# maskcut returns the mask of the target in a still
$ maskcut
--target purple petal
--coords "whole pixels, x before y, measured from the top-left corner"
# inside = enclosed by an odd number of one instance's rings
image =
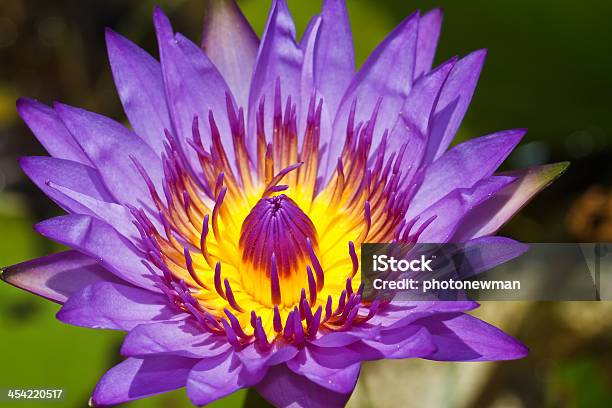
[[[254,343],[252,343],[235,353],[248,371],[258,372],[265,366],[277,365],[285,362],[295,357],[299,350],[294,346],[286,344],[281,344],[275,343],[270,350],[259,350]]]
[[[298,118],[298,147],[302,148],[303,139],[307,124],[308,114],[310,107],[312,97],[315,103],[321,102],[321,114],[319,128],[319,146],[325,146],[329,144],[331,135],[332,124],[331,113],[333,113],[327,101],[315,84],[315,53],[318,40],[318,33],[320,29],[322,20],[320,16],[315,16],[308,27],[308,31],[304,36],[302,43],[302,47],[304,51],[304,57],[301,76],[301,99],[300,110]]]
[[[446,151],[457,131],[468,108],[484,63],[486,50],[480,50],[472,53],[457,62],[447,80],[436,107],[431,126],[428,148],[425,157],[427,163],[431,162],[438,158]]]
[[[256,116],[260,101],[265,97],[265,106],[264,127],[268,140],[271,140],[274,99],[277,80],[280,80],[283,107],[285,98],[291,96],[293,102],[299,102],[300,94],[300,80],[303,57],[302,51],[296,41],[295,26],[285,0],[274,0],[265,30],[263,34],[255,66],[249,97],[249,107],[248,116],[250,136],[247,140],[247,146],[252,157],[256,157]]]
[[[407,326],[409,324],[421,318],[443,313],[464,312],[472,310],[478,307],[478,303],[471,301],[455,301],[451,302],[445,301],[397,301],[392,302],[376,314],[370,321],[373,324],[379,325],[386,329],[394,329]]]
[[[500,228],[518,211],[525,205],[540,191],[548,186],[566,170],[569,165],[567,162],[546,165],[501,174],[517,177],[517,181],[503,189],[490,199],[473,209],[465,218],[453,239],[457,242],[462,242],[472,238],[493,234]]]
[[[529,246],[506,237],[496,236],[494,237],[484,237],[473,239],[462,245],[461,255],[462,261],[457,267],[456,271],[461,280],[477,275],[494,267],[509,261],[523,254],[528,250]]]
[[[120,278],[137,286],[143,287],[157,292],[159,291],[154,285],[150,272],[142,263],[142,257],[132,243],[122,236],[108,224],[95,218],[84,215],[68,215],[52,218],[38,224],[34,227],[41,235],[73,248],[97,260],[101,265]]]
[[[320,25],[321,17],[319,14],[314,14],[316,15],[312,16],[303,32],[300,42],[302,49],[305,49],[307,44],[312,40],[314,40],[313,35],[316,37],[317,33],[314,29],[316,25]]]
[[[456,62],[455,58],[441,65],[420,79],[416,80],[412,90],[405,100],[401,111],[404,118],[409,122],[415,125],[420,132],[424,135],[428,135],[428,130],[432,115],[442,89],[448,77]]]
[[[210,357],[226,352],[231,347],[225,337],[210,334],[194,323],[192,319],[187,319],[182,321],[176,321],[162,322],[139,325],[129,332],[124,341],[121,348],[121,354],[126,356],[143,357],[154,354],[168,354],[185,357],[195,358]]]
[[[493,174],[493,173],[511,152],[525,134],[525,130],[515,130],[499,132],[483,137],[472,139],[456,146],[431,165],[426,168],[421,186],[410,203],[409,212],[414,215],[418,214],[430,205],[457,188],[468,188],[474,186],[476,182]]]
[[[416,60],[414,76],[415,79],[430,71],[434,58],[437,46],[443,17],[443,12],[439,9],[434,9],[422,16],[419,22],[418,39],[417,43]]]
[[[323,0],[321,18],[321,25],[318,32],[314,57],[314,76],[316,89],[320,91],[326,103],[328,111],[334,116],[340,103],[340,99],[347,89],[355,73],[355,59],[353,47],[353,41],[348,13],[345,0]]]
[[[342,347],[359,341],[365,339],[375,338],[379,333],[379,327],[366,323],[362,325],[352,327],[350,331],[330,331],[332,332],[322,334],[315,339],[309,341],[309,343],[319,347]]]
[[[184,152],[196,169],[200,165],[194,150],[189,146],[187,141],[192,139],[192,128],[195,115],[199,118],[200,132],[206,143],[210,144],[211,129],[208,120],[210,110],[214,113],[216,122],[219,127],[222,142],[231,164],[235,164],[232,138],[226,112],[226,96],[232,94],[218,70],[199,47],[180,34],[174,35],[173,29],[168,18],[161,9],[156,8],[154,14],[154,22],[158,40],[165,86],[171,118],[178,136],[183,142]]]
[[[333,135],[343,141],[350,112],[356,100],[355,123],[369,120],[378,102],[382,99],[372,141],[372,146],[378,146],[385,129],[391,130],[396,122],[404,101],[411,91],[414,71],[419,15],[415,13],[403,21],[374,51],[353,79],[342,99],[340,106],[333,125]],[[336,140],[330,142],[328,155],[322,158],[320,167],[324,177],[328,177],[334,170],[343,145]]]
[[[362,355],[364,360],[393,359],[416,358],[421,358],[430,355],[437,350],[433,342],[430,334],[424,328],[416,326],[410,326],[382,331],[378,337],[374,340],[364,340],[359,343],[352,344],[350,348],[358,352]]]
[[[120,203],[127,203],[140,207],[144,203],[151,202],[150,194],[144,179],[133,164],[132,157],[147,168],[147,172],[157,189],[161,192],[162,174],[161,159],[143,140],[120,124],[106,117],[80,109],[61,104],[55,104],[56,110],[60,117],[72,134],[76,136],[79,143],[100,173],[106,186]]]
[[[62,122],[53,109],[34,100],[22,98],[17,101],[17,111],[33,133],[50,155],[59,159],[64,159],[86,164],[90,164],[90,160]]]
[[[127,39],[107,28],[106,33],[106,40],[110,64],[117,90],[126,114],[134,130],[153,150],[159,154],[163,153],[164,129],[172,129],[165,97],[161,68],[159,62],[142,49]]]
[[[202,45],[203,49],[222,75],[233,93],[239,106],[246,108],[248,103],[248,97],[251,79],[259,45],[259,39],[234,0],[227,1],[209,1],[203,33]]]
[[[12,285],[58,303],[64,303],[70,295],[93,283],[102,281],[119,282],[118,278],[97,264],[95,260],[76,251],[67,251],[38,258],[5,268],[0,276],[3,280]]]
[[[137,241],[140,237],[138,230],[133,223],[133,216],[127,208],[121,205],[98,200],[55,183],[49,182],[48,184],[50,188],[57,191],[66,200],[78,203],[83,209],[77,213],[91,216],[97,218],[113,227],[118,232],[125,237]]]
[[[321,348],[314,346],[310,346],[302,349],[295,358],[287,362],[287,367],[295,373],[304,376],[313,382],[329,390],[343,394],[352,392],[355,386],[360,370],[360,361],[354,362],[354,359],[347,356],[349,352],[341,348]]]
[[[57,314],[57,318],[64,323],[91,328],[123,330],[128,331],[141,324],[178,319],[187,316],[176,308],[169,306],[167,300],[164,296],[142,289],[117,283],[105,282],[96,282],[87,286],[70,296]]]
[[[351,393],[340,394],[320,386],[300,375],[296,374],[288,369],[286,365],[279,365],[274,367],[270,368],[266,376],[256,387],[257,391],[270,403],[279,408],[299,407],[306,408],[327,408],[344,407],[350,397]]]
[[[419,220],[413,227],[415,231],[434,217],[436,217],[424,230],[418,238],[418,242],[423,243],[443,243],[448,242],[461,223],[466,214],[476,206],[492,196],[506,186],[516,180],[512,177],[493,176],[477,182],[472,188],[462,188],[454,190],[446,196],[419,214]]]
[[[256,373],[245,370],[241,362],[238,358],[231,350],[225,353],[211,358],[203,359],[194,366],[187,379],[187,394],[194,405],[204,405],[235,392],[239,389],[252,386],[258,383],[264,376],[267,370],[264,369]]]
[[[338,387],[349,386],[345,383],[330,383],[328,377],[332,376],[336,378],[334,372],[358,364],[362,361],[385,359],[415,358],[427,356],[436,350],[428,332],[419,326],[411,326],[407,324],[396,324],[391,328],[385,328],[376,331],[376,335],[371,338],[363,338],[358,341],[336,347],[319,347],[311,344],[295,359],[287,363],[288,367],[294,371],[304,375],[313,381],[323,386],[338,392],[344,392]],[[415,320],[438,312],[422,310],[411,314]]]
[[[527,347],[517,340],[491,325],[469,315],[463,314],[452,314],[430,317],[414,323],[423,326],[430,332],[438,350],[426,358],[433,360],[446,361],[491,361],[519,359],[525,357],[528,353]]]
[[[91,403],[95,407],[113,405],[173,390],[185,386],[189,371],[198,360],[168,356],[155,356],[144,359],[129,358],[109,370],[98,383],[93,393]]]
[[[425,76],[416,81],[412,90],[404,102],[401,113],[390,135],[387,145],[387,153],[399,152],[404,144],[408,145],[400,159],[402,164],[400,168],[405,172],[402,182],[402,187],[409,185],[421,162],[427,145],[427,138],[430,119],[442,88],[455,61],[451,60]]]
[[[77,202],[66,197],[48,185],[49,182],[54,182],[98,200],[109,202],[114,202],[113,198],[102,181],[99,172],[95,169],[77,162],[43,156],[38,157],[22,157],[19,162],[21,167],[31,180],[50,198],[66,211],[78,213],[88,211],[85,207]]]
[[[303,59],[300,83],[301,88],[300,93],[301,102],[300,104],[299,121],[298,146],[301,147],[304,135],[309,108],[309,105],[314,94],[315,102],[322,99],[321,91],[316,88],[315,81],[315,54],[318,36],[322,23],[322,18],[317,15],[312,18],[302,39],[301,45],[303,52]],[[323,99],[325,112],[328,117],[326,100]],[[319,143],[322,145],[326,140]]]

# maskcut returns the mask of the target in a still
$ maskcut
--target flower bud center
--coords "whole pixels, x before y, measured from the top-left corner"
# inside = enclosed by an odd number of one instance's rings
[[[299,300],[300,290],[307,282],[306,266],[309,262],[309,247],[313,249],[317,248],[317,235],[313,223],[294,201],[285,194],[260,199],[245,219],[242,225],[239,244],[242,255],[242,261],[246,268],[242,273],[248,273],[252,275],[266,276],[262,283],[268,290],[253,287],[248,289],[253,296],[264,302],[278,304],[282,298],[282,304],[289,305]],[[246,279],[256,283],[259,279]]]

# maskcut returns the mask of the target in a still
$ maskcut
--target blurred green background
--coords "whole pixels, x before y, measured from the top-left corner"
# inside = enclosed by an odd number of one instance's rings
[[[490,52],[473,101],[460,131],[459,140],[510,128],[529,127],[528,136],[504,166],[514,168],[564,160],[573,162],[568,172],[520,213],[502,232],[526,242],[612,241],[612,32],[612,1],[464,1],[348,0],[359,65],[392,28],[415,9],[443,8],[445,17],[436,63],[484,47]],[[153,1],[1,0],[0,5],[0,267],[60,249],[32,232],[31,224],[61,212],[28,182],[16,163],[19,156],[45,153],[15,113],[15,99],[27,95],[48,103],[57,100],[124,120],[106,59],[103,31],[108,25],[157,55],[151,20]],[[484,305],[478,315],[514,333],[531,347],[531,356],[521,361],[498,364],[445,364],[420,361],[367,363],[350,406],[359,407],[382,406],[508,407],[612,407],[612,307],[605,303],[498,303]],[[53,318],[59,307],[5,285],[0,285],[0,387],[57,387],[66,389],[66,399],[55,406],[84,407],[98,378],[119,359],[120,333],[89,330],[63,325]],[[205,0],[157,1],[170,14],[176,30],[198,40],[205,11]],[[258,33],[262,32],[270,1],[246,0],[239,2]],[[130,404],[136,407],[181,407],[189,404],[181,391]],[[320,1],[289,1],[300,34],[311,15],[320,9]],[[243,391],[214,404],[218,406],[241,406],[246,397]]]

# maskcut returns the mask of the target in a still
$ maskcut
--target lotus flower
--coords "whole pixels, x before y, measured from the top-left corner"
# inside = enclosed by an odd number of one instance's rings
[[[360,246],[363,242],[513,242],[493,234],[522,206],[566,167],[562,163],[502,174],[493,174],[521,139],[525,130],[502,131],[449,147],[471,100],[487,52],[481,50],[431,69],[442,17],[440,10],[409,16],[381,43],[356,73],[349,19],[343,0],[324,0],[321,13],[313,17],[299,43],[285,0],[274,0],[261,41],[233,1],[211,1],[201,47],[176,32],[160,8],[153,11],[160,61],[112,30],[105,32],[111,69],[131,129],[103,116],[56,102],[52,108],[25,98],[17,102],[18,112],[52,157],[25,157],[20,162],[25,173],[68,214],[37,223],[37,232],[72,249],[4,269],[2,278],[9,283],[61,304],[57,319],[70,325],[127,331],[120,353],[127,358],[102,376],[91,397],[93,406],[112,405],[184,387],[193,404],[204,405],[244,387],[253,387],[275,406],[343,406],[355,387],[362,360],[418,358],[449,361],[515,360],[528,354],[524,344],[466,313],[478,305],[473,302],[427,302],[367,301],[361,299]]]

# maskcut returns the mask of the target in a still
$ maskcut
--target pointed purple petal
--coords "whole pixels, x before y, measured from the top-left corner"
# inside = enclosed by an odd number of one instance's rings
[[[264,366],[271,366],[283,363],[295,357],[299,350],[294,346],[287,344],[274,344],[271,349],[264,350],[258,349],[254,343],[252,343],[236,353],[238,357],[249,371],[259,372]]]
[[[116,199],[121,203],[127,203],[140,207],[142,202],[151,203],[150,193],[144,180],[132,162],[132,157],[147,166],[147,172],[157,189],[161,192],[162,174],[161,159],[143,140],[120,124],[104,116],[62,104],[56,104],[55,108],[65,125],[75,137],[102,176],[104,183]]]
[[[421,320],[415,323],[423,326],[430,332],[438,350],[431,354],[427,359],[442,361],[491,361],[519,359],[528,355],[528,349],[522,343],[493,326],[469,315],[463,314],[453,314],[449,315],[441,315]]]
[[[319,347],[342,347],[360,341],[358,340],[374,338],[379,334],[379,327],[367,323],[356,327],[352,327],[350,331],[334,331],[320,335],[320,337],[309,341],[309,343]]]
[[[247,146],[252,157],[256,157],[256,139],[255,135],[256,123],[256,114],[260,101],[265,97],[265,110],[264,127],[268,140],[271,140],[274,99],[277,80],[280,80],[283,104],[289,95],[295,103],[300,101],[300,78],[303,59],[303,53],[296,41],[295,26],[285,0],[274,0],[258,53],[249,95],[249,107],[248,116],[250,136],[247,140]]]
[[[90,160],[70,133],[53,109],[34,100],[22,98],[17,101],[17,111],[33,133],[50,155],[57,158],[69,160],[85,164],[90,164]]]
[[[387,153],[399,152],[404,144],[409,146],[398,160],[402,162],[401,169],[405,172],[401,187],[408,185],[419,167],[426,149],[429,124],[433,111],[441,90],[455,61],[451,60],[415,82],[413,89],[405,100],[402,108],[402,112],[393,129],[387,142]]]
[[[314,346],[310,346],[302,349],[295,358],[287,362],[287,367],[295,373],[304,376],[313,382],[327,389],[342,394],[353,392],[360,370],[360,362],[353,362],[353,360],[345,358],[342,348],[321,348]]]
[[[419,22],[418,38],[416,56],[416,60],[414,77],[415,79],[430,71],[434,58],[438,42],[443,16],[441,9],[434,9],[422,16]]]
[[[492,237],[482,237],[470,240],[461,246],[462,261],[461,264],[457,264],[457,273],[460,278],[464,279],[472,277],[524,254],[529,248],[529,246],[506,237],[498,236]]]
[[[512,177],[491,176],[478,182],[472,188],[463,188],[454,190],[446,196],[428,208],[419,215],[419,220],[413,227],[416,232],[421,225],[426,224],[429,220],[435,217],[419,236],[417,242],[424,243],[444,243],[449,241],[467,213],[476,206],[492,196],[506,186],[516,180]]]
[[[456,62],[455,58],[441,65],[431,72],[422,78],[416,81],[410,93],[403,103],[402,112],[403,117],[409,122],[415,125],[422,134],[427,135],[432,115],[437,102],[443,87],[448,77]]]
[[[110,64],[117,90],[126,114],[135,132],[158,154],[163,153],[164,129],[172,129],[165,97],[161,68],[159,62],[142,49],[127,39],[107,28],[106,35],[106,40]]]
[[[300,109],[298,119],[298,147],[302,148],[303,139],[307,124],[311,101],[316,104],[321,103],[321,108],[319,128],[319,146],[325,146],[329,144],[332,126],[332,116],[336,108],[332,111],[327,100],[318,88],[315,82],[315,54],[318,41],[318,32],[320,31],[322,20],[320,16],[315,16],[302,40],[302,46],[304,53],[304,57],[301,75],[301,98]]]
[[[473,139],[456,146],[427,168],[424,174],[422,184],[410,204],[410,214],[417,215],[424,209],[456,188],[471,188],[476,182],[491,175],[507,157],[525,134],[525,130],[520,129],[495,133],[487,136]]]
[[[204,25],[202,44],[203,49],[222,75],[230,88],[239,106],[245,108],[247,107],[251,79],[259,45],[259,39],[234,0],[209,0],[208,8]]]
[[[256,387],[257,391],[270,403],[279,408],[299,407],[308,408],[339,408],[344,407],[349,398],[352,393],[340,394],[320,386],[300,375],[296,374],[290,370],[283,364],[271,368],[266,376]]]
[[[96,282],[71,295],[57,314],[57,318],[64,323],[91,328],[123,330],[128,331],[141,324],[183,318],[187,315],[182,313],[175,307],[171,307],[164,296],[142,289],[122,284],[107,282]]]
[[[303,59],[300,82],[300,97],[301,99],[299,117],[299,132],[298,136],[299,142],[299,146],[301,147],[310,105],[311,99],[315,95],[315,101],[321,100],[322,96],[320,90],[318,90],[315,84],[315,56],[317,40],[322,23],[322,19],[318,14],[312,18],[302,39],[301,46],[303,53]],[[322,100],[325,105],[324,110],[327,105],[326,100]]]
[[[124,207],[115,203],[100,179],[99,172],[92,168],[75,162],[47,157],[25,157],[20,159],[20,164],[26,173],[42,191],[62,208],[71,213],[89,215],[104,221],[111,225],[120,233],[126,237],[133,238],[141,238],[133,223],[133,218],[128,210]]]
[[[82,207],[82,211],[78,211],[78,214],[89,215],[107,223],[123,236],[134,241],[140,239],[140,234],[134,223],[134,218],[127,208],[119,204],[102,201],[80,193],[58,184],[49,181],[49,187],[58,192],[66,200],[77,203]]]
[[[38,157],[22,157],[19,162],[23,170],[34,183],[49,197],[65,210],[71,212],[80,212],[85,210],[84,207],[73,200],[68,200],[57,191],[49,187],[48,182],[52,182],[63,185],[73,190],[89,196],[95,199],[112,203],[114,199],[105,186],[102,181],[99,172],[95,169],[85,165],[72,161],[43,156]]]
[[[48,299],[63,304],[69,296],[90,284],[101,281],[120,282],[118,278],[100,266],[91,258],[76,251],[67,251],[35,259],[5,268],[0,276],[3,280],[12,285]]]
[[[361,361],[387,359],[414,358],[427,356],[434,352],[436,348],[428,332],[419,326],[410,326],[406,324],[397,324],[397,327],[379,329],[372,338],[363,337],[358,341],[336,347],[325,346],[321,347],[309,346],[309,354],[310,360],[307,364],[303,363],[303,370],[316,371],[311,375],[321,376],[325,373],[333,375],[333,369],[340,369]],[[432,314],[423,310],[419,312],[413,312],[415,319]],[[329,387],[304,372],[307,377],[325,387]],[[290,361],[287,366],[295,371]],[[330,388],[337,391],[338,389]]]
[[[314,70],[315,86],[320,92],[326,102],[327,108],[331,115],[334,116],[338,108],[341,99],[355,73],[355,59],[353,47],[353,41],[348,13],[345,0],[323,0],[321,18],[321,26],[318,33],[314,58]]]
[[[180,34],[175,35],[169,19],[160,8],[156,8],[154,14],[154,21],[158,42],[166,92],[170,113],[177,135],[182,142],[184,153],[196,169],[200,166],[195,151],[188,145],[188,140],[192,140],[193,122],[196,115],[199,119],[200,125],[199,130],[207,148],[210,143],[211,130],[208,121],[210,110],[215,114],[215,120],[219,128],[223,144],[231,164],[234,163],[233,143],[226,112],[226,95],[231,94],[230,90],[218,70],[199,47]]]
[[[425,161],[429,163],[435,160],[445,152],[453,139],[470,104],[486,55],[486,50],[480,50],[472,53],[457,62],[450,74],[446,82],[436,107],[430,130],[430,136]]]
[[[383,331],[373,340],[364,340],[349,347],[362,355],[364,360],[393,359],[416,358],[421,358],[427,356],[436,351],[436,347],[429,333],[424,328],[416,326],[409,326]]]
[[[194,358],[209,357],[224,353],[231,347],[223,336],[212,335],[201,328],[190,319],[182,321],[161,322],[139,325],[128,333],[122,345],[121,354],[125,356],[145,357],[154,354],[169,354],[178,356]]]
[[[412,87],[416,50],[419,15],[415,13],[403,21],[374,51],[353,79],[342,99],[333,126],[333,137],[340,139],[330,142],[329,153],[322,159],[320,167],[323,175],[328,177],[334,170],[343,145],[339,140],[343,141],[351,108],[356,100],[356,106],[355,123],[369,120],[378,102],[382,97],[382,104],[380,108],[372,141],[372,146],[378,146],[385,129],[391,130],[396,122],[402,106]]]
[[[320,14],[316,14],[312,16],[303,32],[302,37],[300,41],[300,45],[303,49],[307,48],[305,46],[309,41],[313,40],[312,36],[315,35],[316,37],[316,33],[314,29],[316,24],[320,24],[321,18]]]
[[[180,358],[173,356],[157,356],[144,359],[129,358],[109,370],[98,383],[93,393],[91,403],[93,407],[113,405],[158,394],[180,388],[185,385],[189,371],[198,361],[194,359]]]
[[[478,303],[471,301],[397,301],[393,301],[375,315],[370,321],[373,324],[378,325],[385,329],[394,329],[406,326],[419,319],[442,313],[463,312],[469,311],[479,307]]]
[[[230,394],[239,389],[255,385],[262,379],[267,370],[264,369],[256,373],[247,371],[237,357],[231,350],[221,355],[201,360],[194,366],[187,379],[187,394],[194,405],[204,405]]]
[[[154,282],[148,269],[141,263],[142,258],[138,250],[131,243],[108,224],[92,217],[84,215],[67,215],[45,220],[34,227],[41,235],[73,248],[97,260],[101,265],[120,278],[138,286],[158,292],[159,290],[154,286]]]
[[[503,173],[501,174],[517,177],[517,181],[499,192],[493,197],[471,211],[458,230],[454,239],[458,242],[462,242],[468,239],[493,234],[500,228],[518,211],[525,205],[540,191],[548,186],[566,170],[569,165],[568,161],[559,163],[540,166],[527,169]]]

